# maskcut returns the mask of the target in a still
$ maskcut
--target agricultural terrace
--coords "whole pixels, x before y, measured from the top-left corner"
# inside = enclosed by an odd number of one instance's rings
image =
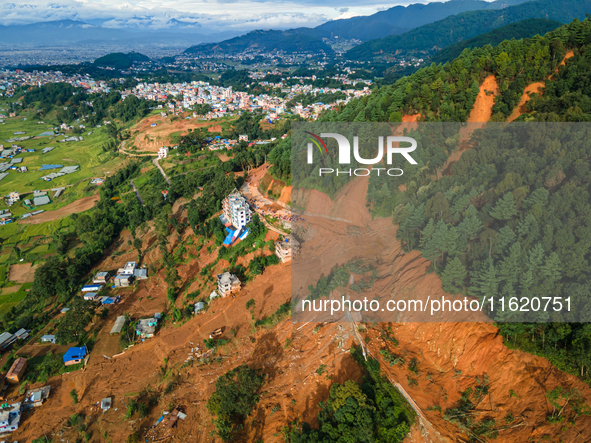
[[[48,190],[61,187],[68,187],[57,199],[53,199],[53,192],[47,192],[52,202],[39,209],[51,211],[93,194],[96,187],[89,184],[90,179],[113,174],[124,162],[114,154],[103,149],[110,139],[105,128],[86,128],[81,135],[85,140],[76,142],[59,142],[64,136],[38,136],[47,131],[52,131],[53,125],[49,123],[38,124],[39,118],[35,117],[35,111],[20,111],[18,117],[8,118],[0,117],[5,122],[0,124],[0,143],[7,149],[14,143],[26,150],[34,148],[35,152],[22,152],[14,157],[24,159],[17,166],[27,168],[27,172],[6,171],[10,174],[0,181],[0,195],[4,197],[15,190],[22,194],[21,201],[13,205],[10,209],[15,216],[32,211],[23,204],[23,200],[32,197],[33,190]],[[39,170],[44,164],[70,166],[80,166],[76,172],[55,178],[48,182],[40,178],[52,172],[57,172],[62,168],[42,171]],[[9,138],[33,136],[28,140],[24,141],[6,142]],[[9,110],[9,102],[4,100],[0,102],[0,109]],[[42,150],[46,147],[55,147],[51,151],[43,154]],[[0,209],[8,209],[3,199],[0,203]],[[8,115],[8,111],[0,111],[0,114]],[[15,135],[15,132],[24,133]]]

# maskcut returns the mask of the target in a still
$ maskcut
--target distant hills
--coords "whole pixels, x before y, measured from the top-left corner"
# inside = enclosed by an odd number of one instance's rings
[[[229,33],[206,35],[192,32],[180,21],[171,21],[171,27],[160,30],[140,30],[134,31],[103,27],[76,20],[59,20],[25,25],[16,25],[0,26],[0,46],[13,46],[17,45],[36,46],[47,46],[100,44],[125,45],[136,47],[151,45],[163,45],[183,47],[201,42],[219,41],[223,36],[227,38]]]
[[[482,0],[452,0],[445,2],[435,2],[424,4],[413,4],[406,6],[397,6],[370,15],[330,21],[313,28],[300,28],[295,31],[317,38],[333,38],[337,36],[342,39],[358,39],[364,41],[402,33],[420,26],[440,20],[446,17],[468,11],[490,9],[499,9],[522,3],[528,0],[500,0],[489,2]]]
[[[445,47],[490,31],[505,25],[531,18],[546,18],[556,20],[563,23],[569,22],[575,18],[584,19],[586,13],[591,10],[591,0],[536,0],[505,8],[501,10],[484,10],[464,12],[417,28],[403,34],[390,36],[366,42],[353,48],[347,52],[346,58],[353,60],[362,60],[385,59],[396,54],[418,53],[431,54]]]
[[[258,52],[262,52],[283,51],[287,53],[304,52],[318,52],[323,51],[328,54],[333,52],[331,47],[318,38],[305,35],[294,30],[288,31],[264,30],[255,30],[242,36],[223,41],[219,43],[205,44],[193,46],[183,52],[190,54],[216,55],[223,54],[233,54],[245,51],[249,49]]]
[[[285,31],[269,30],[257,30],[216,44],[204,45],[195,45],[187,49],[184,53],[191,54],[207,54],[211,55],[232,54],[249,49],[267,52],[274,50],[290,53],[295,52],[319,52],[332,53],[330,47],[322,39],[336,39],[347,40],[354,39],[365,41],[395,34],[400,34],[417,27],[442,19],[451,15],[474,10],[497,10],[512,5],[521,4],[526,0],[500,0],[489,2],[482,0],[452,0],[444,3],[436,2],[425,4],[412,4],[408,6],[398,6],[370,15],[330,21],[313,28],[302,27]]]
[[[150,58],[142,54],[135,52],[131,52],[127,54],[119,52],[117,53],[111,53],[101,57],[95,60],[94,63],[97,66],[111,67],[117,69],[127,69],[131,67],[135,62],[149,62]]]
[[[562,25],[560,22],[548,19],[536,19],[523,20],[519,22],[510,24],[494,30],[446,47],[434,55],[428,62],[443,63],[449,62],[460,56],[463,50],[467,48],[471,49],[481,47],[488,45],[495,46],[505,40],[530,38],[536,35],[543,35],[553,30]]]

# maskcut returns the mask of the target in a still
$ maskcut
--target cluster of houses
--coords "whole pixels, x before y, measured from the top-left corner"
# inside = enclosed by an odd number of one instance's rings
[[[114,277],[108,272],[104,271],[98,272],[95,276],[91,284],[83,286],[81,290],[84,300],[99,302],[103,305],[117,304],[120,300],[120,296],[113,297],[107,296],[99,296],[99,293],[105,285],[112,281],[112,288],[129,287],[136,280],[144,280],[148,278],[147,272],[147,268],[138,268],[135,262],[127,262],[123,268],[118,269]]]

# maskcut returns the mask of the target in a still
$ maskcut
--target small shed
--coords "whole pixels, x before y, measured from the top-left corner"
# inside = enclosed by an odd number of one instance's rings
[[[94,301],[96,298],[98,293],[96,292],[85,292],[83,296],[84,300],[89,301]]]
[[[201,312],[205,309],[205,303],[203,302],[196,302],[194,306],[194,313],[197,314]]]
[[[41,337],[41,342],[48,343],[55,343],[56,340],[55,335],[45,335]]]
[[[104,398],[101,400],[101,404],[100,406],[103,413],[110,409],[112,404],[112,400],[111,397],[106,397],[108,398]]]

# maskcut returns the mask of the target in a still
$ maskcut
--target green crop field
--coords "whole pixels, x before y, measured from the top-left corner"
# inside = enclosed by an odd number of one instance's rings
[[[5,122],[0,125],[0,143],[9,148],[12,143],[5,140],[17,137],[33,136],[34,138],[24,141],[12,142],[25,149],[34,149],[36,152],[27,152],[19,154],[16,158],[23,158],[23,162],[18,166],[27,166],[28,172],[22,173],[8,171],[9,175],[0,182],[0,195],[4,196],[13,191],[25,193],[35,190],[45,190],[75,184],[83,180],[113,174],[124,161],[111,153],[104,152],[102,146],[109,140],[105,128],[86,128],[82,136],[85,140],[78,142],[58,142],[64,136],[52,137],[38,137],[41,133],[51,130],[53,126],[49,123],[39,124],[39,120],[33,111],[22,111],[18,117],[12,118],[0,117]],[[80,168],[77,172],[56,178],[49,182],[39,179],[51,172],[56,172],[60,169],[38,171],[43,164],[56,164],[66,166],[78,165]],[[9,109],[9,103],[5,99],[0,101],[0,109]],[[42,155],[42,149],[50,146],[56,149]],[[15,136],[15,132],[26,132]],[[0,113],[8,114],[4,110]],[[92,135],[87,134],[92,131]]]

